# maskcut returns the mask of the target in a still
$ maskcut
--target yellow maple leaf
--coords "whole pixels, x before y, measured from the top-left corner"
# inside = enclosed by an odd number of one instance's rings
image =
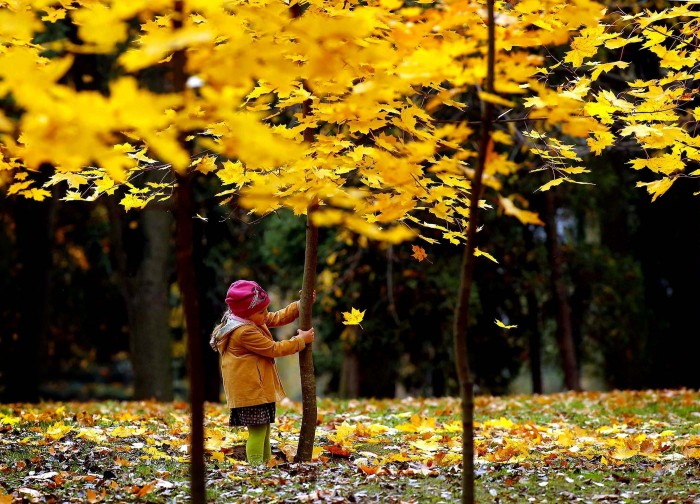
[[[47,198],[51,196],[50,192],[44,189],[40,188],[31,188],[18,193],[28,199],[32,199],[36,201],[42,201]]]
[[[499,319],[495,319],[495,322],[497,326],[502,328],[504,329],[508,329],[517,328],[517,325],[507,325],[500,320]]]
[[[586,140],[588,145],[595,154],[600,155],[604,149],[612,145],[615,140],[615,136],[611,132],[607,131],[594,131],[593,134],[593,138],[589,138]]]
[[[419,450],[425,452],[432,452],[438,450],[440,446],[437,441],[427,440],[420,440],[416,441],[410,442],[410,445]]]
[[[46,22],[53,23],[66,17],[66,10],[62,8],[48,7],[45,10],[46,14],[40,18],[41,20]]]
[[[647,183],[639,182],[636,185],[636,187],[646,187],[647,192],[652,196],[652,202],[656,200],[660,196],[666,193],[676,179],[677,178],[672,178],[666,177],[661,179]]]
[[[566,181],[570,181],[571,180],[565,177],[561,177],[552,180],[539,187],[539,188],[535,190],[535,192],[542,191],[546,191]]]
[[[195,167],[196,170],[205,174],[207,174],[217,169],[216,161],[216,157],[212,156],[204,156],[194,161],[191,166]]]
[[[360,311],[353,307],[350,312],[342,312],[344,319],[343,324],[348,325],[360,325],[361,328],[360,322],[363,320],[366,310]]]
[[[521,223],[525,224],[544,225],[544,224],[539,218],[538,213],[518,208],[510,198],[504,197],[500,197],[499,202],[503,208],[505,214],[508,215],[513,216],[518,219]]]
[[[498,262],[493,256],[486,252],[484,252],[477,248],[475,248],[474,255],[476,257],[483,256],[492,261],[498,264]]]
[[[147,199],[141,198],[134,194],[127,194],[118,202],[124,207],[126,211],[133,209],[143,209],[146,205],[153,197]]]
[[[619,68],[623,69],[629,67],[629,62],[619,61],[615,61],[608,63],[604,63],[592,62],[588,64],[594,67],[594,69],[591,75],[591,79],[595,80],[599,77],[601,73],[606,72],[606,73],[615,68]]]
[[[412,248],[413,252],[415,252],[411,255],[420,262],[427,258],[427,255],[425,251],[422,247],[413,244]]]
[[[57,422],[52,425],[46,430],[46,436],[52,439],[57,440],[63,438],[66,434],[72,430],[72,428],[70,425],[66,425],[61,422]]]
[[[571,50],[566,55],[564,61],[572,64],[577,67],[581,65],[584,59],[596,54],[599,46],[607,40],[612,38],[616,38],[619,34],[604,34],[605,26],[599,24],[598,26],[586,28],[582,30],[580,35],[574,38],[571,44]]]

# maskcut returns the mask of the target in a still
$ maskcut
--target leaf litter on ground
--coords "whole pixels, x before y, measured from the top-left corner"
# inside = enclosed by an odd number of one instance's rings
[[[593,502],[700,503],[700,395],[696,390],[664,390],[563,393],[543,395],[479,396],[475,399],[476,494],[478,502]],[[320,400],[313,462],[293,464],[301,417],[301,405],[287,400],[278,405],[278,418],[272,432],[273,459],[268,467],[254,468],[245,463],[246,430],[227,427],[228,413],[222,404],[207,403],[205,427],[208,499],[212,502],[456,502],[460,497],[462,437],[458,398],[408,398],[400,399]],[[189,500],[188,411],[187,403],[125,402],[106,401],[0,405],[0,504],[35,502],[184,502]]]

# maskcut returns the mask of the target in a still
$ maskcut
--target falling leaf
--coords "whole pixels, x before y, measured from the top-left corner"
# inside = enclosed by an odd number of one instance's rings
[[[497,319],[495,319],[495,322],[497,326],[502,328],[507,329],[517,328],[517,325],[508,325],[504,324],[501,320]]]
[[[427,258],[427,255],[425,251],[422,247],[413,244],[412,248],[413,252],[415,252],[411,255],[420,262]]]
[[[363,318],[366,310],[360,311],[353,307],[350,312],[342,312],[344,319],[343,324],[348,325],[359,325]]]

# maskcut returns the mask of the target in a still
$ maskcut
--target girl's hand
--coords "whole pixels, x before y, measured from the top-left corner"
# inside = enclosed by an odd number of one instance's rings
[[[312,303],[314,303],[316,299],[316,293],[315,289],[312,293]],[[299,293],[300,299],[302,295],[302,290],[300,290]]]
[[[299,329],[297,331],[297,336],[301,337],[305,344],[309,344],[313,342],[315,338],[315,332],[313,327],[306,331]]]

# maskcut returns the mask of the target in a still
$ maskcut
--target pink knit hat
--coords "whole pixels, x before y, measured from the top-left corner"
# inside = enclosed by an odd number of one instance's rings
[[[226,298],[226,302],[231,312],[235,315],[242,318],[247,318],[268,306],[270,302],[268,294],[255,281],[239,280],[231,284],[227,292]]]

